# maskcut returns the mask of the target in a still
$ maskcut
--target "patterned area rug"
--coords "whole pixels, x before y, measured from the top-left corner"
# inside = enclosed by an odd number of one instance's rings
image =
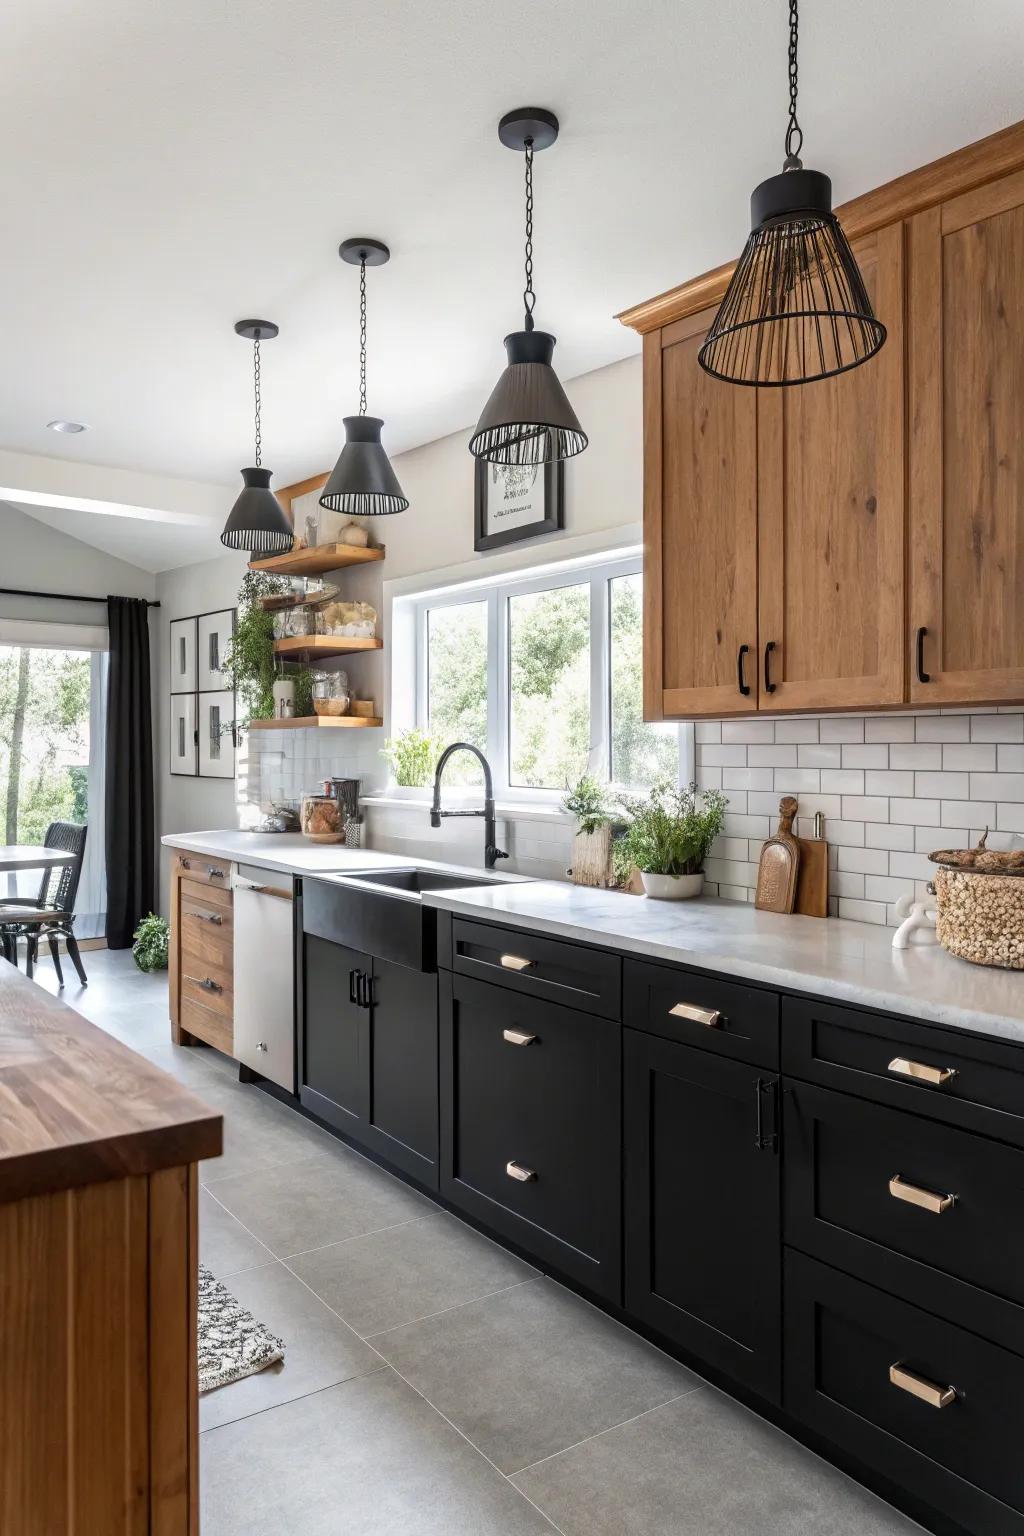
[[[201,1263],[199,1269],[198,1322],[199,1393],[205,1393],[256,1373],[284,1358],[284,1343],[251,1315]]]

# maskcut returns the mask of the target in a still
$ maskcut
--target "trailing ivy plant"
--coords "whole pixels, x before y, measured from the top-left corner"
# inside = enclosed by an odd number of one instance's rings
[[[288,590],[285,579],[266,572],[248,570],[238,591],[236,625],[223,668],[231,675],[238,699],[239,714],[236,725],[244,730],[251,719],[270,719],[274,715],[273,683],[278,670],[274,650],[274,614],[261,606],[259,599],[264,596],[276,595]],[[307,667],[290,671],[295,690],[295,714],[300,717],[312,714],[312,677]]]

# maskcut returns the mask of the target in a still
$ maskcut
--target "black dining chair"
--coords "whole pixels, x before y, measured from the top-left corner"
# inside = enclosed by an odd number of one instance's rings
[[[75,900],[81,876],[88,828],[86,824],[60,821],[49,824],[42,846],[75,854],[72,862],[45,869],[37,898],[10,897],[0,899],[0,949],[7,960],[16,965],[18,941],[24,937],[26,945],[26,976],[32,977],[40,939],[47,940],[60,988],[64,985],[59,956],[59,938],[63,939],[82,984],[88,983],[73,929]]]

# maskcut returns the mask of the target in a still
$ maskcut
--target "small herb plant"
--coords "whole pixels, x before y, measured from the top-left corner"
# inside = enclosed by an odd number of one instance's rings
[[[561,803],[561,809],[576,817],[580,833],[591,834],[612,821],[612,814],[607,805],[605,787],[592,775],[583,775],[573,786],[566,784],[566,792]]]
[[[416,728],[410,728],[387,740],[382,752],[392,771],[397,785],[404,787],[425,787],[430,783],[439,753],[435,743],[429,734]]]
[[[138,968],[144,972],[168,969],[169,926],[166,920],[155,914],[151,913],[142,919],[133,936],[134,942],[132,950],[133,957]]]
[[[623,805],[627,818],[627,829],[614,850],[617,877],[626,869],[627,861],[644,873],[676,877],[700,873],[712,844],[722,830],[728,799],[718,790],[699,791],[695,783],[683,789],[664,782],[654,787],[647,796],[636,798],[623,795]]]

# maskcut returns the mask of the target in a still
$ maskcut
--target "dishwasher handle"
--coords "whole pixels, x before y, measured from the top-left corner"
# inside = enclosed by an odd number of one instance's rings
[[[284,888],[252,881],[236,874],[231,885],[233,889],[250,891],[254,893],[267,895],[290,902],[293,900],[292,892]]]

